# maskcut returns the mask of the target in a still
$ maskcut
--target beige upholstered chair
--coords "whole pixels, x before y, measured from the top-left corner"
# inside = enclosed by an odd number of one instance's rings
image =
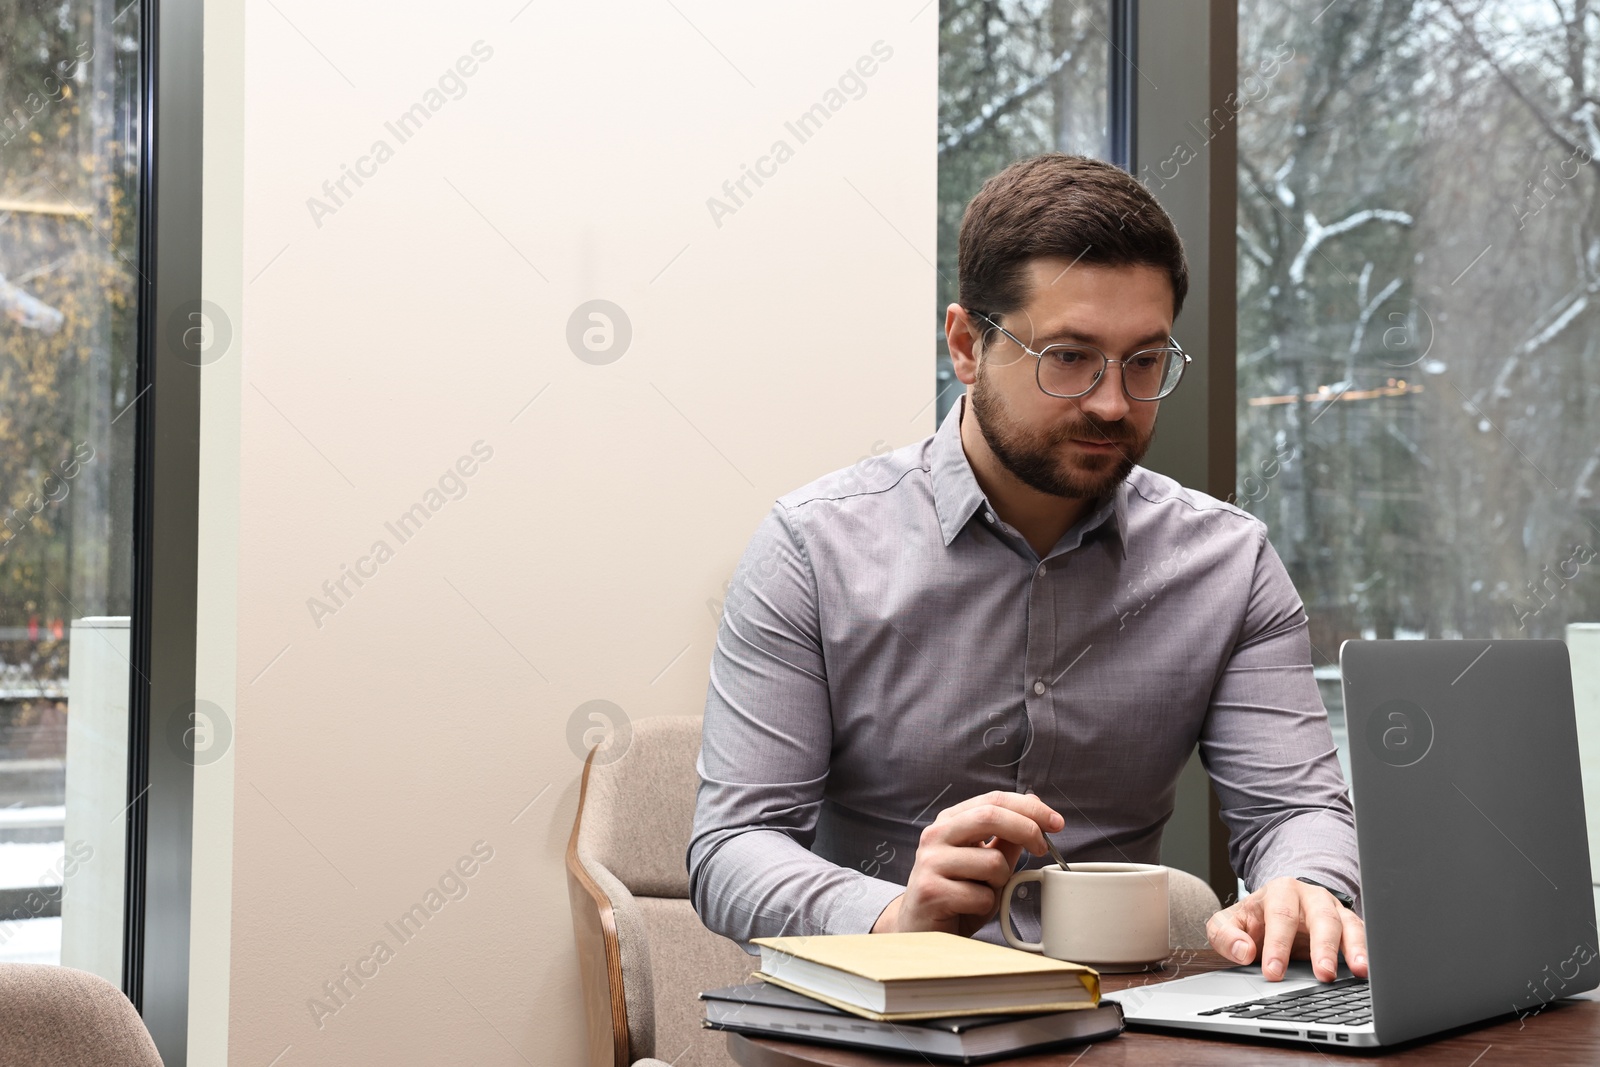
[[[585,765],[577,815],[567,853],[568,879],[588,1023],[591,1067],[702,1067],[730,1065],[723,1033],[702,1030],[703,1006],[696,996],[703,990],[747,981],[757,961],[736,943],[704,928],[689,901],[685,854],[691,833],[698,779],[695,767],[702,719],[697,717],[653,717],[634,722],[628,747],[612,762],[598,763],[593,751]]]
[[[137,1011],[116,986],[93,974],[69,968],[35,964],[0,964],[0,1063],[46,1067],[161,1067],[162,1060]]]
[[[654,717],[633,723],[630,743],[617,759],[597,763],[593,752],[585,764],[577,814],[565,858],[588,1025],[591,1067],[687,1067],[725,1067],[732,1064],[725,1050],[725,1034],[702,1029],[700,991],[746,981],[757,961],[734,942],[706,930],[689,902],[685,855],[691,831],[698,779],[695,768],[702,719],[695,717]],[[1220,906],[1214,892],[1198,877],[1173,869],[1169,887],[1171,906],[1170,938],[1173,948],[1206,948],[1205,922]]]
[[[1210,949],[1210,944],[1206,932],[1206,923],[1222,906],[1214,890],[1201,878],[1177,868],[1169,868],[1169,947],[1174,950],[1193,949]]]

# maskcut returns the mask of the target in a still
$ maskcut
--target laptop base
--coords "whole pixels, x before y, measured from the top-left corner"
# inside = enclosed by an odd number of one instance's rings
[[[1316,978],[1309,960],[1290,960],[1284,979],[1274,983],[1263,978],[1258,964],[1224,969],[1159,983],[1140,985],[1102,995],[1102,1000],[1115,1000],[1122,1005],[1127,1025],[1132,1028],[1197,1032],[1232,1038],[1246,1037],[1294,1043],[1353,1048],[1371,1048],[1380,1045],[1372,1022],[1356,1025],[1326,1022],[1236,1017],[1213,1013],[1219,1009],[1289,993],[1332,986]],[[1335,981],[1355,977],[1341,964]]]

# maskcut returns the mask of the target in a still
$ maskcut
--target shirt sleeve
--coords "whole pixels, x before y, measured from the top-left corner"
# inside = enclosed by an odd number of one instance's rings
[[[1217,790],[1222,816],[1230,831],[1229,858],[1251,892],[1274,878],[1306,876],[1356,897],[1359,912],[1359,867],[1353,811],[1324,708],[1312,673],[1308,624],[1302,602],[1262,526],[1251,593],[1237,641],[1215,687],[1200,739],[1200,756]]]
[[[697,769],[700,777],[693,829],[686,856],[690,898],[704,925],[740,943],[762,935],[865,933],[904,886],[835,864],[810,852],[828,776],[833,732],[815,579],[811,561],[787,511],[779,503],[761,524],[737,567],[726,596],[711,666]]]

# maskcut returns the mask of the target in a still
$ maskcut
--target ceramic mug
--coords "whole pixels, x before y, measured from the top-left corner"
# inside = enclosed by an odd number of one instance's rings
[[[1007,884],[1002,895],[1000,918],[1001,932],[1012,947],[1094,967],[1104,972],[1137,971],[1158,963],[1169,954],[1169,915],[1168,870],[1165,866],[1123,862],[1081,862],[1064,871],[1056,864],[1017,873]],[[1022,942],[1013,931],[1010,912],[1013,894],[1019,886],[1038,882],[1040,895],[1041,942]]]

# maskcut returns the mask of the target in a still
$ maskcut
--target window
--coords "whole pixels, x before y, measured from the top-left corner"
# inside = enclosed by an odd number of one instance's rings
[[[1435,5],[1241,1],[1240,12],[1238,446],[1240,503],[1264,520],[1308,608],[1316,667],[1343,757],[1346,747],[1336,665],[1339,646],[1347,638],[1560,638],[1569,622],[1600,619],[1600,435],[1600,372],[1594,294],[1600,291],[1600,224],[1594,156],[1600,153],[1591,83],[1600,71],[1596,25],[1581,6],[1481,2]]]
[[[1016,159],[1057,150],[1114,159],[1109,85],[1115,0],[1075,3],[1070,0],[944,0],[940,5],[938,192],[938,273],[936,295],[936,410],[940,422],[961,393],[944,346],[944,309],[957,299],[957,240],[962,211],[984,180]]]
[[[129,682],[129,618],[133,610],[133,510],[137,383],[141,10],[138,2],[22,0],[0,6],[0,108],[0,516],[0,960],[64,963],[122,982]]]

